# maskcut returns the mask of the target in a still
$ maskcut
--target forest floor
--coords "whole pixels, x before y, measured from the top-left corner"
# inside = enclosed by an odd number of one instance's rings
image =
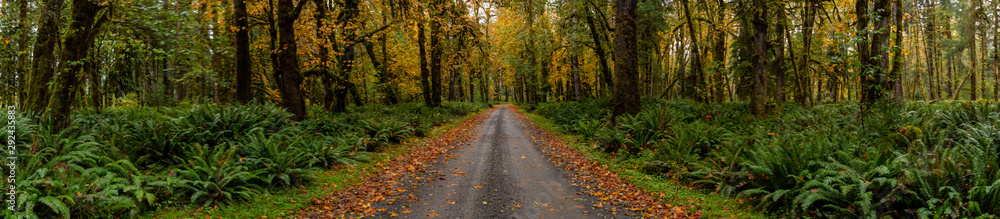
[[[506,218],[572,218],[699,217],[701,213],[685,211],[692,207],[665,204],[645,190],[639,189],[614,173],[564,144],[557,138],[541,129],[512,106],[503,105],[473,117],[414,152],[394,159],[377,175],[368,176],[358,185],[332,194],[323,200],[312,200],[313,205],[302,212],[301,217],[310,218],[373,216],[379,218],[387,217]]]

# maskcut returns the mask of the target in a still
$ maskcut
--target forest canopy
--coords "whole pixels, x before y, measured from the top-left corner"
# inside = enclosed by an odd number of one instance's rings
[[[64,119],[72,109],[118,106],[170,106],[184,101],[230,103],[258,100],[278,103],[302,120],[306,106],[323,106],[325,110],[343,111],[346,106],[376,103],[421,102],[434,106],[441,100],[462,101],[504,100],[530,103],[612,96],[617,83],[627,83],[635,95],[712,103],[749,100],[756,103],[793,101],[804,107],[835,101],[888,99],[932,101],[946,99],[997,99],[998,4],[990,1],[884,0],[802,0],[636,1],[632,19],[618,19],[617,1],[378,0],[306,1],[282,0],[189,0],[165,1],[19,0],[0,4],[4,100],[33,112],[49,111]],[[634,33],[636,48],[619,48],[617,40]],[[622,32],[618,22],[634,20],[634,31]],[[635,55],[622,64],[619,55]]]

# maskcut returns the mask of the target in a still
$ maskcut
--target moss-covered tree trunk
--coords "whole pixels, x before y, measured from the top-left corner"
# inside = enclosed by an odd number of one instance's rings
[[[73,0],[69,26],[70,30],[66,33],[60,56],[64,61],[52,87],[52,93],[49,98],[48,107],[55,121],[63,127],[69,126],[69,116],[76,100],[75,96],[78,92],[81,76],[87,75],[85,68],[90,48],[94,45],[96,35],[112,12],[100,13],[106,6],[99,5],[89,0]]]
[[[615,44],[615,73],[616,77],[614,89],[614,96],[612,102],[612,108],[613,118],[619,115],[628,114],[637,114],[641,109],[641,93],[639,90],[639,80],[637,68],[637,38],[636,34],[637,24],[637,0],[616,0],[616,7],[615,30],[616,31]]]
[[[891,0],[875,0],[873,11],[869,11],[868,6],[871,0],[856,0],[856,14],[858,18],[856,30],[861,36],[861,40],[858,41],[858,55],[861,66],[861,91],[862,89],[861,102],[867,104],[871,104],[883,100],[887,97],[886,92],[892,86],[887,77],[889,72],[888,41],[890,37],[891,19]],[[868,31],[868,22],[873,22],[874,28]]]
[[[766,100],[766,88],[767,60],[766,53],[768,45],[768,22],[765,13],[768,8],[766,0],[752,0],[752,7],[749,12],[754,13],[751,15],[753,53],[751,56],[751,65],[752,91],[750,97],[750,106],[752,114],[757,115],[764,115],[766,112],[765,104]]]
[[[978,49],[976,45],[977,37],[977,31],[978,13],[979,5],[981,5],[981,1],[977,0],[971,0],[969,7],[966,13],[968,17],[965,19],[967,32],[966,34],[968,38],[967,42],[968,44],[966,49],[970,58],[971,66],[971,75],[969,76],[970,88],[970,100],[974,100],[978,99],[978,79],[980,70],[979,69],[979,60],[977,56]]]
[[[28,50],[29,46],[29,33],[30,27],[28,27],[28,1],[24,0],[18,2],[19,13],[18,18],[18,28],[20,32],[20,36],[18,38],[18,53],[17,74],[17,84],[21,86],[25,86],[27,81],[26,79],[30,72],[30,54]],[[18,105],[24,106],[26,95],[24,87],[21,87],[15,90],[18,98]]]
[[[811,80],[812,72],[809,66],[812,52],[811,49],[813,33],[813,29],[818,3],[813,0],[807,0],[804,5],[805,9],[804,9],[802,37],[803,42],[802,59],[798,62],[799,66],[797,71],[799,74],[798,80],[799,87],[797,96],[798,102],[804,107],[809,107],[807,101],[811,95]]]
[[[56,47],[60,40],[60,27],[59,22],[63,7],[64,0],[46,0],[39,17],[38,26],[38,33],[33,51],[34,57],[31,63],[31,72],[27,78],[25,97],[25,109],[33,111],[42,111],[48,106],[49,98],[49,84],[55,73],[57,60],[55,54]]]

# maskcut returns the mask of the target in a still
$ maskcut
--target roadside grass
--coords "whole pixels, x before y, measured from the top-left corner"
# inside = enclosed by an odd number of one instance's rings
[[[308,206],[312,199],[322,199],[325,195],[358,184],[361,178],[377,172],[385,162],[397,156],[409,153],[419,148],[426,140],[435,138],[439,135],[488,109],[484,108],[452,120],[431,130],[427,137],[415,138],[406,142],[385,147],[380,151],[371,155],[371,161],[351,166],[343,166],[333,169],[315,171],[316,180],[310,184],[301,187],[281,188],[264,191],[255,200],[229,206],[217,207],[207,207],[185,206],[169,207],[143,215],[139,218],[278,218],[296,215],[298,210]]]
[[[718,194],[705,192],[685,186],[673,179],[644,173],[640,170],[641,164],[633,160],[622,160],[611,157],[601,151],[595,144],[586,142],[579,136],[560,131],[552,120],[534,113],[521,111],[540,127],[562,139],[565,143],[595,161],[606,166],[611,170],[635,185],[650,192],[660,192],[667,195],[659,198],[665,203],[673,205],[694,205],[696,210],[700,210],[704,218],[773,218],[747,204],[741,204],[742,199],[731,198]]]

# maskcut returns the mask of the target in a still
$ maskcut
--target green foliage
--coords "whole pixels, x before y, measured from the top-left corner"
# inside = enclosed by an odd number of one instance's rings
[[[700,121],[696,121],[688,124],[682,123],[674,125],[670,128],[672,135],[667,135],[665,140],[659,141],[653,150],[653,160],[648,163],[651,165],[660,167],[665,171],[675,168],[685,168],[689,162],[695,161],[706,155],[707,153],[725,148],[731,139],[734,138],[733,134],[721,127],[710,125]]]
[[[0,214],[4,218],[132,218],[150,210],[180,205],[207,206],[228,205],[252,200],[263,191],[307,184],[317,177],[312,173],[321,168],[331,168],[341,165],[353,165],[369,161],[372,154],[365,150],[406,141],[418,131],[488,106],[475,103],[447,103],[439,108],[426,108],[419,104],[403,104],[391,106],[372,105],[353,109],[357,113],[327,114],[314,111],[313,119],[297,122],[288,120],[290,114],[273,104],[245,105],[183,104],[177,107],[133,107],[79,110],[72,116],[75,126],[65,129],[56,128],[50,118],[34,116],[25,112],[17,114],[16,143],[20,153],[18,177],[15,181],[19,194],[17,211]]]
[[[191,203],[206,206],[214,204],[231,204],[239,201],[251,199],[253,195],[259,192],[260,187],[250,182],[257,178],[258,171],[250,171],[242,162],[247,162],[235,157],[237,147],[217,148],[214,153],[201,144],[196,144],[184,155],[188,158],[187,163],[180,165],[180,169],[176,173],[179,179],[183,193]]]
[[[315,178],[310,168],[313,161],[306,152],[299,147],[303,138],[283,133],[267,136],[262,132],[259,131],[248,134],[245,138],[241,138],[239,145],[243,147],[243,154],[248,163],[246,166],[253,170],[259,171],[259,179],[268,185],[277,185],[288,186],[303,183]],[[281,181],[274,181],[278,179]]]
[[[335,165],[355,165],[364,162],[370,161],[370,152],[361,151],[355,145],[347,143],[346,139],[329,136],[316,135],[311,141],[302,141],[300,146],[310,160],[314,167],[331,167]]]
[[[1000,168],[1000,130],[996,127],[1000,121],[1000,105],[984,102],[946,102],[934,104],[910,103],[864,111],[855,103],[819,105],[809,109],[790,106],[776,114],[764,118],[747,115],[745,103],[733,103],[706,105],[683,101],[668,101],[645,99],[643,112],[633,117],[619,117],[619,126],[599,129],[589,137],[603,145],[614,144],[642,149],[633,153],[642,156],[623,156],[616,160],[623,163],[645,162],[644,170],[683,180],[690,185],[719,193],[753,200],[751,204],[777,214],[795,218],[956,217],[980,217],[1000,214]],[[538,105],[536,112],[550,117],[565,130],[584,130],[575,133],[588,133],[589,127],[571,127],[577,125],[584,126],[598,117],[581,111],[562,110],[585,107],[588,101]],[[656,114],[669,115],[658,119]],[[667,124],[666,128],[654,124]]]

